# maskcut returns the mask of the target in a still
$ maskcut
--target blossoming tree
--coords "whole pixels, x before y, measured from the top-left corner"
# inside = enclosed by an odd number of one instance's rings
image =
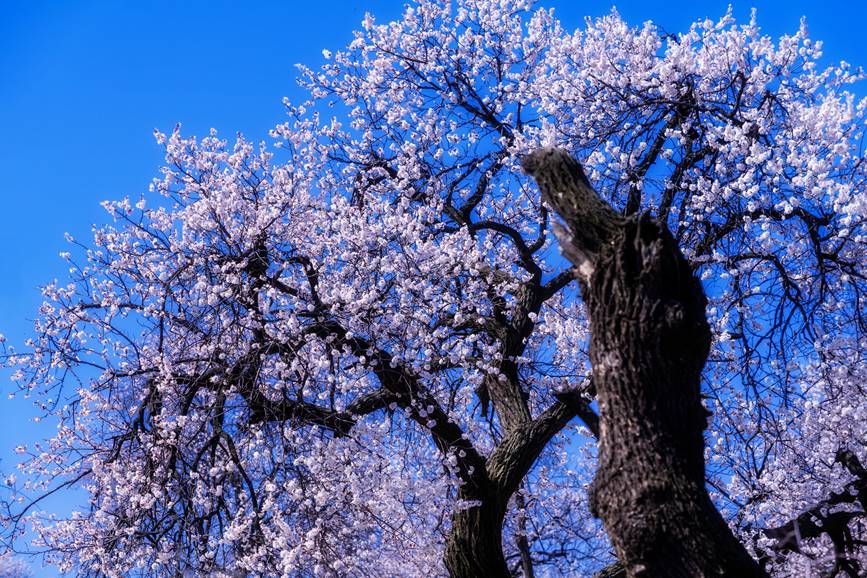
[[[540,146],[558,145],[580,159],[595,190],[626,218],[647,213],[668,228],[709,297],[710,356],[701,378],[707,416],[705,479],[715,504],[744,549],[772,576],[857,575],[866,568],[867,418],[865,355],[865,154],[862,145],[866,106],[846,89],[862,75],[845,64],[820,68],[821,45],[801,30],[774,42],[753,21],[739,25],[730,16],[696,23],[681,35],[664,34],[651,23],[631,28],[615,12],[569,34],[548,11],[523,0],[417,1],[395,22],[380,25],[369,15],[350,46],[327,56],[324,67],[300,70],[309,101],[286,104],[288,120],[273,129],[273,145],[156,133],[167,163],[147,196],[104,204],[114,220],[69,256],[70,280],[47,286],[32,341],[4,357],[24,391],[38,393],[40,408],[59,419],[58,435],[37,447],[24,447],[21,480],[10,479],[3,519],[8,545],[29,528],[51,562],[86,575],[476,576],[587,575],[618,572],[605,531],[590,511],[588,487],[595,473],[600,432],[585,310],[571,265],[559,255],[550,210],[519,161]],[[41,513],[39,497],[73,485],[90,496],[84,508],[65,519]]]

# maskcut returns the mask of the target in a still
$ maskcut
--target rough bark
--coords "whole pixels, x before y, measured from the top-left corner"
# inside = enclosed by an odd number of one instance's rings
[[[503,553],[502,544],[502,530],[505,513],[505,505],[493,484],[486,484],[482,488],[462,487],[459,493],[459,499],[474,502],[468,507],[462,508],[452,515],[452,525],[447,543],[444,561],[450,576],[456,578],[488,577],[493,578],[511,578]]]
[[[590,319],[590,356],[600,411],[599,464],[591,494],[594,513],[601,518],[627,577],[749,577],[766,575],[734,536],[711,501],[705,487],[703,448],[707,414],[700,401],[700,376],[709,351],[711,336],[705,315],[706,297],[668,229],[647,215],[623,218],[595,193],[577,162],[561,149],[541,149],[525,159],[523,168],[536,178],[544,198],[561,216],[565,225],[557,230],[563,252],[573,263]]]

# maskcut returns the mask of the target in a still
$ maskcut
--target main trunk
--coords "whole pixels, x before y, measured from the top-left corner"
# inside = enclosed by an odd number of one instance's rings
[[[565,150],[550,148],[536,151],[524,159],[523,166],[536,180],[546,201],[561,216],[566,226],[554,226],[564,255],[573,262],[590,319],[590,355],[600,412],[599,465],[591,492],[592,511],[601,518],[627,577],[754,577],[765,575],[736,539],[710,499],[705,487],[703,450],[707,413],[700,400],[700,378],[712,339],[705,315],[706,298],[700,284],[667,228],[647,216],[623,218],[596,194],[577,162]]]
[[[737,541],[708,496],[704,479],[703,433],[708,415],[700,401],[700,377],[712,340],[705,316],[706,300],[701,286],[667,230],[646,216],[625,221],[622,233],[601,251],[583,294],[590,315],[591,333],[590,355],[601,414],[599,464],[591,495],[595,513],[601,517],[628,576],[669,577],[739,577],[762,576],[762,572]]]

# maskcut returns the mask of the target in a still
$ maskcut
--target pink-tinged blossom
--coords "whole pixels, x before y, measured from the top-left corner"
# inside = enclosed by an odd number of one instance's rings
[[[470,451],[440,451],[436,429],[455,424],[478,454],[488,457],[504,436],[503,418],[483,394],[490,380],[515,380],[529,414],[537,417],[561,393],[584,388],[590,372],[583,307],[550,231],[549,212],[519,167],[520,155],[542,145],[564,145],[582,159],[596,188],[620,210],[650,211],[666,222],[705,282],[716,339],[705,374],[707,405],[713,413],[707,439],[708,479],[723,514],[775,576],[804,576],[833,568],[836,547],[825,537],[803,541],[801,552],[778,551],[763,530],[784,524],[853,481],[853,473],[834,459],[842,447],[866,462],[865,344],[865,157],[861,146],[867,105],[846,90],[862,73],[846,64],[820,68],[821,45],[801,29],[776,41],[762,35],[756,21],[702,20],[680,35],[666,35],[652,23],[630,26],[615,11],[570,33],[548,11],[523,0],[416,1],[398,21],[380,24],[369,14],[346,49],[324,52],[321,68],[299,68],[308,101],[287,104],[288,120],[272,129],[273,145],[156,131],[166,164],[146,195],[103,203],[112,223],[95,228],[88,247],[65,254],[71,278],[46,285],[32,340],[20,351],[2,350],[24,392],[38,392],[40,412],[60,419],[56,437],[20,452],[27,458],[14,485],[10,534],[27,525],[58,568],[107,575],[441,576],[451,512],[476,505],[456,499]],[[611,561],[610,548],[586,501],[596,455],[590,430],[576,419],[552,439],[510,503],[502,541],[508,560],[519,560],[519,537],[526,537],[538,576],[589,575]],[[90,503],[63,519],[26,506],[28,501],[65,484],[85,489]],[[392,375],[414,382],[411,399],[384,399],[371,410],[359,410]],[[846,554],[867,568],[867,555],[861,547]],[[852,523],[852,536],[865,541],[863,521]]]

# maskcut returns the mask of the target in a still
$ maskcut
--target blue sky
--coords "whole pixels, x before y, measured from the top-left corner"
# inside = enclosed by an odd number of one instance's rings
[[[162,156],[151,135],[154,127],[168,132],[179,121],[187,134],[204,134],[213,126],[227,137],[239,130],[252,139],[266,138],[268,128],[283,120],[281,97],[297,98],[294,63],[320,64],[322,48],[336,49],[346,44],[367,10],[383,22],[399,16],[402,0],[331,0],[327,2],[195,0],[157,1],[50,1],[0,0],[0,126],[5,133],[0,142],[0,330],[12,345],[24,341],[39,300],[38,286],[54,278],[64,278],[65,268],[57,253],[66,250],[64,231],[86,240],[91,224],[105,220],[99,201],[129,195],[136,198],[156,175]],[[863,35],[867,19],[867,3],[852,0],[819,2],[770,0],[734,3],[735,16],[747,21],[751,7],[757,7],[759,22],[772,37],[796,30],[801,16],[806,15],[813,38],[825,41],[825,59],[867,66]],[[669,31],[678,33],[699,17],[717,18],[725,12],[728,1],[616,2],[619,12],[633,25],[652,19]],[[0,372],[0,470],[8,470],[14,461],[10,447],[50,434],[51,424],[33,424],[28,402],[7,400],[7,373]],[[567,29],[579,28],[585,15],[596,16],[609,12],[612,2],[551,0],[538,5],[553,7]]]

